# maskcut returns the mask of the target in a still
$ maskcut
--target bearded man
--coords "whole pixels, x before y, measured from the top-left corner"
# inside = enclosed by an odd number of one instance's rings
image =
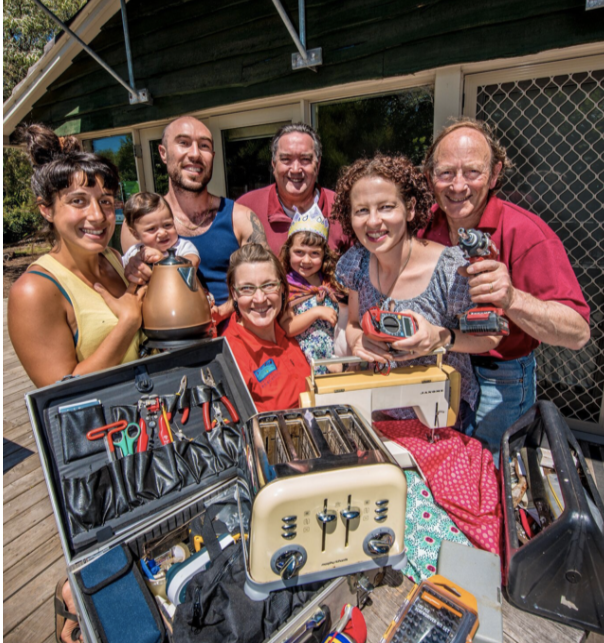
[[[226,275],[231,254],[240,247],[249,243],[259,243],[266,246],[266,238],[262,224],[252,210],[227,198],[210,194],[207,187],[212,177],[214,154],[213,138],[209,129],[195,117],[185,116],[172,121],[164,130],[159,151],[162,161],[166,164],[169,177],[169,189],[165,197],[173,213],[176,230],[179,236],[193,243],[199,252],[201,260],[199,270],[208,289],[216,301],[217,311],[215,317],[217,322],[227,319],[233,311],[226,284]],[[126,269],[126,277],[134,283],[143,284],[149,280],[152,269],[137,256],[131,259]],[[137,241],[126,226],[122,226],[121,241],[124,252]]]

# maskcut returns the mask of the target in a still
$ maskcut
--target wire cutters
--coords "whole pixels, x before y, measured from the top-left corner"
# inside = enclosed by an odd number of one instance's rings
[[[206,386],[211,388],[216,397],[225,407],[231,417],[232,421],[236,424],[240,419],[238,413],[235,407],[228,398],[224,389],[221,383],[216,384],[210,369],[206,368],[206,374],[201,368],[201,374],[202,380]],[[209,403],[208,405],[208,415],[209,413]],[[204,420],[205,422],[205,415]]]
[[[135,444],[141,434],[141,426],[137,423],[130,423],[121,432],[120,438],[117,440],[113,440],[113,435],[114,431],[110,431],[113,447],[118,447],[121,451],[123,457],[134,454],[135,450]],[[116,430],[115,433],[119,433]]]

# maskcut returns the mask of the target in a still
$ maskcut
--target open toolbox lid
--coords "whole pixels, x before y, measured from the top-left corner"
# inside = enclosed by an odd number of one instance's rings
[[[25,398],[65,556],[68,563],[96,550],[100,544],[170,506],[181,502],[204,488],[236,475],[244,456],[242,443],[236,454],[233,445],[237,433],[242,434],[244,425],[256,410],[226,339],[219,338],[203,342],[196,346],[165,353],[51,385],[31,392]],[[189,418],[185,426],[176,420],[188,440],[179,441],[175,434],[173,443],[162,447],[157,437],[152,435],[148,450],[110,462],[104,446],[101,451],[72,460],[65,454],[64,423],[58,408],[93,400],[101,401],[106,422],[113,422],[113,406],[135,405],[144,394],[161,397],[176,394],[183,376],[187,376],[189,389],[202,384],[200,370],[210,368],[214,381],[222,384],[227,397],[236,407],[240,420],[227,430],[206,432],[201,408],[192,400]],[[156,464],[161,482],[149,490],[146,485],[153,477]],[[102,516],[102,524],[95,525],[91,514]],[[230,418],[224,405],[220,404],[224,419]],[[95,426],[82,426],[83,435]],[[214,394],[212,402],[219,401]]]

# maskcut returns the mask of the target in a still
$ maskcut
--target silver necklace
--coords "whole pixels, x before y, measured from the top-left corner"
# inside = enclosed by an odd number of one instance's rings
[[[392,284],[388,292],[384,298],[382,288],[380,282],[380,265],[378,259],[376,255],[377,269],[377,279],[378,289],[382,297],[381,305],[385,300],[389,298],[395,286],[408,264],[411,256],[412,250],[413,237],[410,237],[410,241],[409,250],[407,257],[400,270],[396,278]]]

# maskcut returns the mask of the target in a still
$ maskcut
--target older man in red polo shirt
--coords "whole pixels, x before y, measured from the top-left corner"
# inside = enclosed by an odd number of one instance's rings
[[[420,235],[447,245],[457,245],[459,228],[473,228],[488,232],[499,251],[499,260],[484,260],[467,267],[471,298],[477,304],[490,303],[503,309],[510,324],[510,335],[504,338],[495,350],[481,356],[471,356],[480,388],[475,435],[493,451],[497,463],[501,438],[506,429],[534,404],[536,399],[536,382],[534,350],[540,342],[577,350],[584,346],[590,337],[589,310],[560,239],[541,218],[495,195],[508,161],[505,150],[495,138],[487,125],[470,119],[463,119],[441,131],[426,154],[424,169],[437,201],[430,223]]]
[[[333,191],[318,186],[317,182],[320,166],[322,150],[319,137],[313,128],[304,123],[293,123],[282,126],[271,141],[272,166],[275,184],[249,192],[239,198],[236,202],[252,210],[262,222],[269,246],[277,256],[287,239],[295,208],[303,215],[316,203],[330,223],[329,245],[335,250],[341,251],[349,248],[350,242],[343,232],[340,223],[330,217],[335,195]]]

